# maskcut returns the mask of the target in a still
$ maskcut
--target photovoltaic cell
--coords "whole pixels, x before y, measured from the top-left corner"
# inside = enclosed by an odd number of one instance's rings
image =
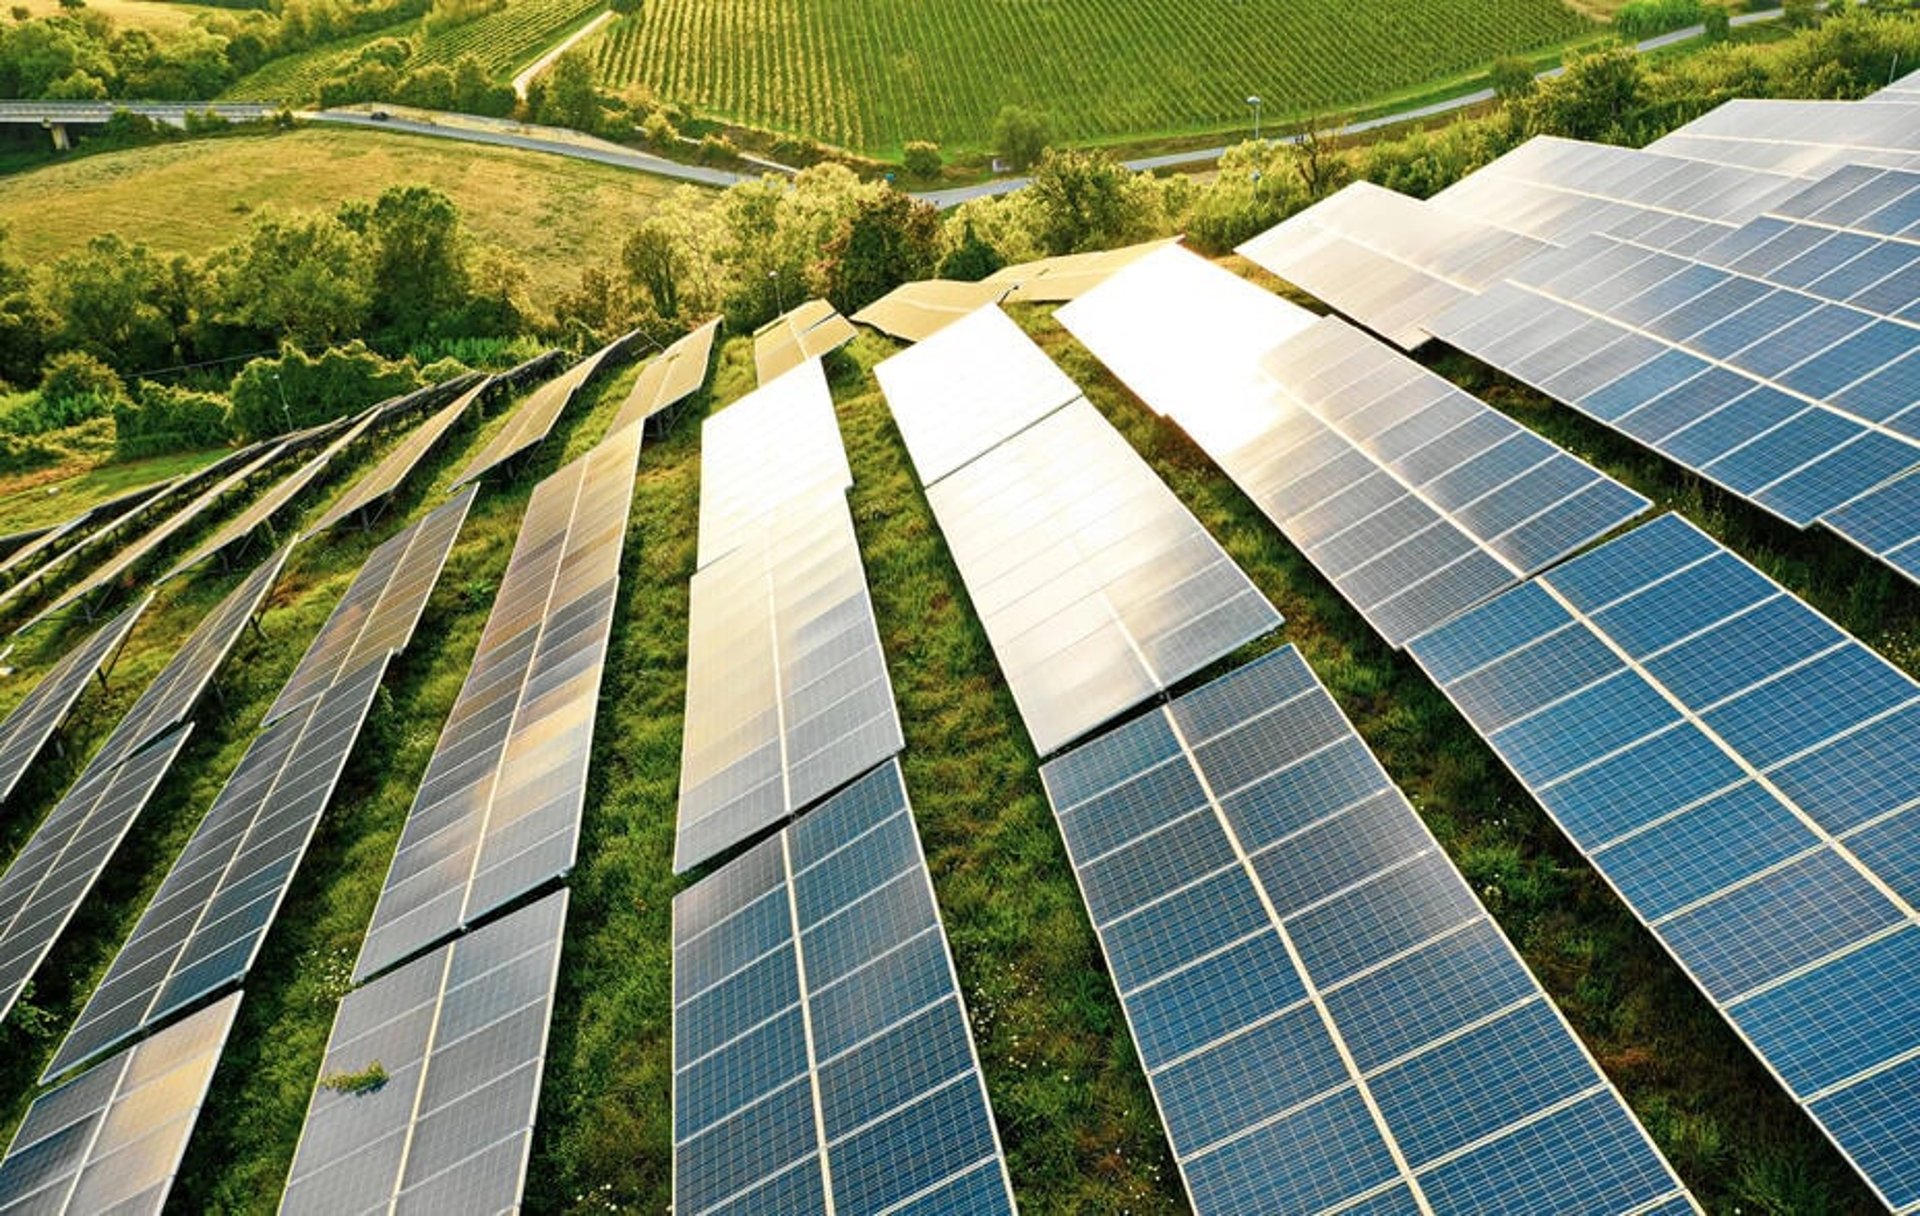
[[[633,331],[602,347],[539,387],[515,410],[504,426],[472,461],[453,483],[455,489],[482,476],[545,440],[558,420],[580,392],[604,366],[625,356],[639,337],[638,331]]]
[[[905,283],[853,315],[852,321],[867,325],[904,342],[921,342],[979,309],[998,303],[1012,289],[1002,284],[934,279]]]
[[[813,299],[761,327],[754,335],[754,353],[758,382],[763,387],[810,360],[817,360],[853,339],[858,333],[826,300]]]
[[[761,521],[751,540],[695,574],[691,590],[687,701],[675,857],[676,873],[692,868],[792,816],[903,748],[903,738],[851,516],[841,489],[827,487],[788,501]]]
[[[53,1214],[161,1213],[242,997],[238,992],[39,1097],[29,1109],[0,1165],[0,1210]]]
[[[721,321],[717,318],[699,327],[664,350],[642,370],[607,433],[613,436],[635,422],[644,422],[693,396],[706,381],[713,347]]]
[[[1815,180],[1843,166],[1862,164],[1893,168],[1920,168],[1920,135],[1905,104],[1865,101],[1739,100],[1728,101],[1649,145],[1651,152],[1743,168],[1750,168]]]
[[[1078,387],[999,307],[989,304],[952,323],[909,350],[881,362],[874,369],[922,484],[928,486],[1081,395]]]
[[[531,1144],[568,901],[568,892],[560,891],[474,931],[347,995],[339,1009],[279,1210],[286,1213],[367,1213],[397,1211],[518,1211]],[[361,1072],[378,1063],[389,1079],[371,1092],[343,1092],[323,1084],[329,1076]]]
[[[898,764],[889,761],[799,821],[676,897],[674,905],[674,1211],[678,1213],[803,1211],[1012,1213],[1013,1198],[963,1005]]]
[[[1178,243],[1179,238],[1169,238],[1111,250],[1056,256],[1004,267],[982,282],[1009,290],[1005,300],[1017,303],[1063,303],[1072,301],[1097,286],[1113,273],[1167,246]]]
[[[1910,836],[1920,798],[1920,686],[1679,517],[1668,515],[1582,556],[1414,643],[1411,652],[1893,1209],[1907,1212],[1920,1200],[1920,1148],[1912,1106],[1872,1107],[1900,1087],[1890,1079],[1920,1047],[1913,978],[1920,962],[1914,862],[1891,841]]]
[[[1288,646],[1053,760],[1041,772],[1193,1206],[1197,1212],[1368,1210],[1458,1212],[1641,1212],[1661,1203],[1696,1210],[1673,1173],[1414,812],[1294,649]]]
[[[431,589],[466,512],[470,494],[432,513],[395,540],[428,535],[436,552],[424,556],[401,601],[382,597],[380,613],[405,620],[405,630],[357,657],[348,670],[333,669],[318,692],[267,725],[253,741],[151,901],[50,1064],[45,1078],[57,1075],[246,977],[371,709],[389,659],[402,645]],[[363,580],[385,583],[410,574],[369,560],[345,598],[354,599]]]
[[[1039,754],[1050,753],[1282,623],[1280,616],[1215,540],[1093,406],[1080,398],[928,488],[928,498]]]
[[[631,424],[537,486],[474,659],[415,798],[355,970],[357,980],[382,970],[566,873],[574,862],[602,674],[617,598],[618,576],[641,441],[641,426]]]
[[[311,536],[323,533],[387,497],[400,487],[418,464],[466,414],[473,404],[495,385],[494,379],[484,379],[458,395],[421,424],[343,495],[306,534]]]
[[[816,360],[747,395],[704,421],[702,433],[701,488],[698,559],[701,567],[726,554],[752,535],[762,518],[781,503],[823,486],[845,491],[853,483],[825,374]]]
[[[112,664],[130,632],[152,600],[150,594],[93,633],[57,662],[0,724],[0,802],[12,794],[27,771],[97,673],[104,673]]]

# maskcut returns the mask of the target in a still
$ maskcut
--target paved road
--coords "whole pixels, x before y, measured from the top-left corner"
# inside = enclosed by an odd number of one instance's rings
[[[1389,126],[1442,116],[1494,100],[1494,90],[1484,89],[1341,126],[1330,133],[1336,136],[1358,135]],[[922,198],[944,209],[975,199],[1002,195],[1023,188],[1031,179],[1013,178],[922,194]],[[1143,171],[1216,163],[1228,148],[1220,146],[1123,161],[1130,170]],[[1636,43],[1636,53],[1649,53],[1704,36],[1705,25],[1696,25]],[[1784,10],[1774,9],[1733,16],[1732,25],[1742,26],[1781,18]],[[1560,66],[1536,74],[1539,79],[1556,78],[1565,71]],[[1283,143],[1298,142],[1299,135],[1288,135],[1275,141]]]
[[[303,111],[297,117],[311,122],[410,133],[572,157],[702,185],[725,187],[749,179],[749,175],[704,166],[688,165],[566,129],[471,116],[385,107],[379,111],[389,117],[377,120],[368,109]]]
[[[513,79],[512,86],[517,97],[525,99],[530,83],[570,49],[615,19],[616,14],[611,11],[604,11],[587,24],[551,48]]]

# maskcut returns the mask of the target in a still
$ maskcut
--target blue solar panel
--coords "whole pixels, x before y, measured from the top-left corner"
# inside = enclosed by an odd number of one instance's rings
[[[1525,1193],[1535,1210],[1629,1211],[1685,1193],[1472,893],[1297,653],[1287,647],[1073,750],[1043,768],[1043,777],[1192,1202],[1198,1211],[1402,1211],[1423,1190],[1437,1211],[1479,1211],[1509,1192]],[[1546,1163],[1530,1129],[1590,1107],[1599,1113],[1563,1130]],[[1428,1187],[1453,1188],[1442,1203]]]
[[[692,887],[675,900],[674,1037],[675,1212],[805,1212],[836,1211],[1012,1212],[1011,1194],[968,1025],[897,762],[889,761],[793,825]]]
[[[1701,986],[1886,1197],[1902,1192],[1916,1171],[1914,1113],[1831,1100],[1877,1079],[1920,1045],[1920,929],[1913,926],[1917,859],[1911,826],[1920,804],[1920,686],[1681,519],[1668,515],[1549,573],[1530,594],[1514,593],[1414,643],[1412,652]],[[1556,631],[1544,597],[1573,625]],[[1566,690],[1566,670],[1589,680],[1579,692]],[[1504,643],[1512,658],[1487,657]],[[1614,658],[1599,662],[1596,642]]]

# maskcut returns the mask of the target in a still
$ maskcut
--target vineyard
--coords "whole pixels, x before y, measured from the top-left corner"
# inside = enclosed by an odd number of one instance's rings
[[[504,81],[603,8],[603,0],[510,0],[506,7],[448,29],[427,34],[420,19],[409,20],[381,30],[271,62],[235,84],[222,96],[227,99],[270,100],[303,103],[315,99],[322,83],[366,45],[381,38],[411,39],[416,46],[408,68],[437,63],[450,66],[464,54],[475,54],[492,77]]]
[[[891,153],[909,139],[931,139],[952,147],[983,147],[996,112],[1009,102],[1047,111],[1058,136],[1074,140],[1224,129],[1246,119],[1248,94],[1263,94],[1271,119],[1354,106],[1481,67],[1498,55],[1552,46],[1595,28],[1560,0],[1308,0],[1253,5],[1242,0],[1183,0],[1144,5],[1118,0],[649,0],[640,13],[620,19],[590,42],[605,84],[646,83],[659,94],[718,117],[807,135],[858,150]]]

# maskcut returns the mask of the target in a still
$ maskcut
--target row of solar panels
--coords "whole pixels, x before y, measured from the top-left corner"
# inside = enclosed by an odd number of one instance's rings
[[[1422,203],[1364,183],[1349,188],[1246,244],[1243,253],[1407,349],[1438,336],[1799,528],[1820,523],[1911,580],[1920,577],[1920,210],[1920,136],[1898,85],[1864,102],[1733,102],[1641,150],[1538,138]]]
[[[636,421],[537,489],[524,533],[468,686],[434,760],[439,770],[456,750],[465,766],[490,753],[498,782],[469,782],[458,822],[424,788],[380,904],[357,977],[449,936],[570,865],[625,518],[644,418],[685,395],[653,382]],[[406,643],[477,491],[471,487],[372,553],[267,714],[265,724],[49,1066],[49,1078],[243,979],[366,717],[388,659]],[[337,1210],[343,1193],[366,1198],[366,1207],[518,1202],[566,899],[561,892],[412,962],[348,998],[327,1066],[359,1049],[354,1018],[411,1018],[427,1036],[411,1059],[385,1038],[386,1059],[406,1058],[377,1113],[332,1109],[323,1083],[313,1113],[325,1130],[304,1138],[286,1204]],[[0,1201],[86,1212],[126,1199],[134,1211],[159,1209],[240,997],[237,993],[98,1065],[40,1098],[0,1167]],[[178,751],[192,724],[179,725],[284,566],[285,548],[244,582],[194,631],[0,881],[0,950],[11,1004]],[[73,652],[0,730],[23,739],[45,735],[131,628],[145,601]],[[428,421],[335,506],[328,524],[391,491],[477,394],[477,387]],[[478,684],[497,708],[504,669],[521,681],[504,700],[511,730],[460,718]],[[455,865],[418,865],[424,836],[468,846]],[[421,917],[422,889],[446,914]],[[530,608],[537,644],[520,646]]]

